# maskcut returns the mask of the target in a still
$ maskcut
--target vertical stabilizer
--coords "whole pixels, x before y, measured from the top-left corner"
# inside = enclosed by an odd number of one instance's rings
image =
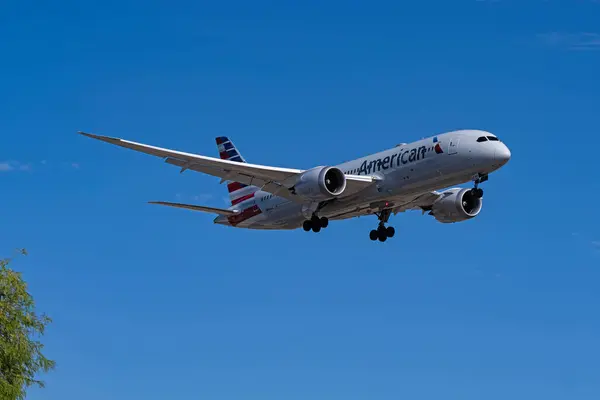
[[[254,195],[259,189],[259,187],[247,185],[237,182],[228,182],[227,186],[232,206],[254,197]],[[216,137],[216,142],[218,149],[220,158],[224,160],[246,163],[246,161],[229,138],[224,136]]]

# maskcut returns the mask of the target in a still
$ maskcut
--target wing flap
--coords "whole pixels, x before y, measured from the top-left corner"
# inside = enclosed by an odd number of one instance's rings
[[[236,210],[230,210],[218,208],[204,206],[192,205],[188,204],[167,202],[159,201],[150,201],[149,204],[154,204],[172,207],[204,212],[217,214],[227,216],[232,216],[240,213]]]

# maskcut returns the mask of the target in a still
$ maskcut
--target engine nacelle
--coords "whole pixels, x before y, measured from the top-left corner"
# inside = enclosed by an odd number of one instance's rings
[[[482,206],[482,199],[474,196],[470,189],[462,188],[453,188],[441,193],[442,197],[433,204],[431,213],[438,222],[445,223],[452,223],[464,221],[475,217],[480,213]]]
[[[339,168],[332,167],[319,166],[306,171],[299,176],[292,190],[292,192],[302,197],[315,201],[321,201],[333,198],[342,194],[346,187],[346,178],[344,174]]]

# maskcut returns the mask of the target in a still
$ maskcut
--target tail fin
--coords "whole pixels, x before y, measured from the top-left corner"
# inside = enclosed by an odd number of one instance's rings
[[[259,187],[247,185],[237,182],[229,182],[227,186],[232,206],[254,197],[254,195],[259,189]],[[216,137],[216,142],[219,153],[221,159],[238,162],[246,163],[246,161],[229,138],[224,136]]]

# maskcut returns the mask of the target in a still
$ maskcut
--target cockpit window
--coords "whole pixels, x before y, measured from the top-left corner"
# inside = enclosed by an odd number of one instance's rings
[[[491,136],[486,137],[491,141],[499,141],[499,139],[497,137]]]
[[[487,138],[484,136],[480,137],[477,140],[477,142],[483,142],[487,141]]]

